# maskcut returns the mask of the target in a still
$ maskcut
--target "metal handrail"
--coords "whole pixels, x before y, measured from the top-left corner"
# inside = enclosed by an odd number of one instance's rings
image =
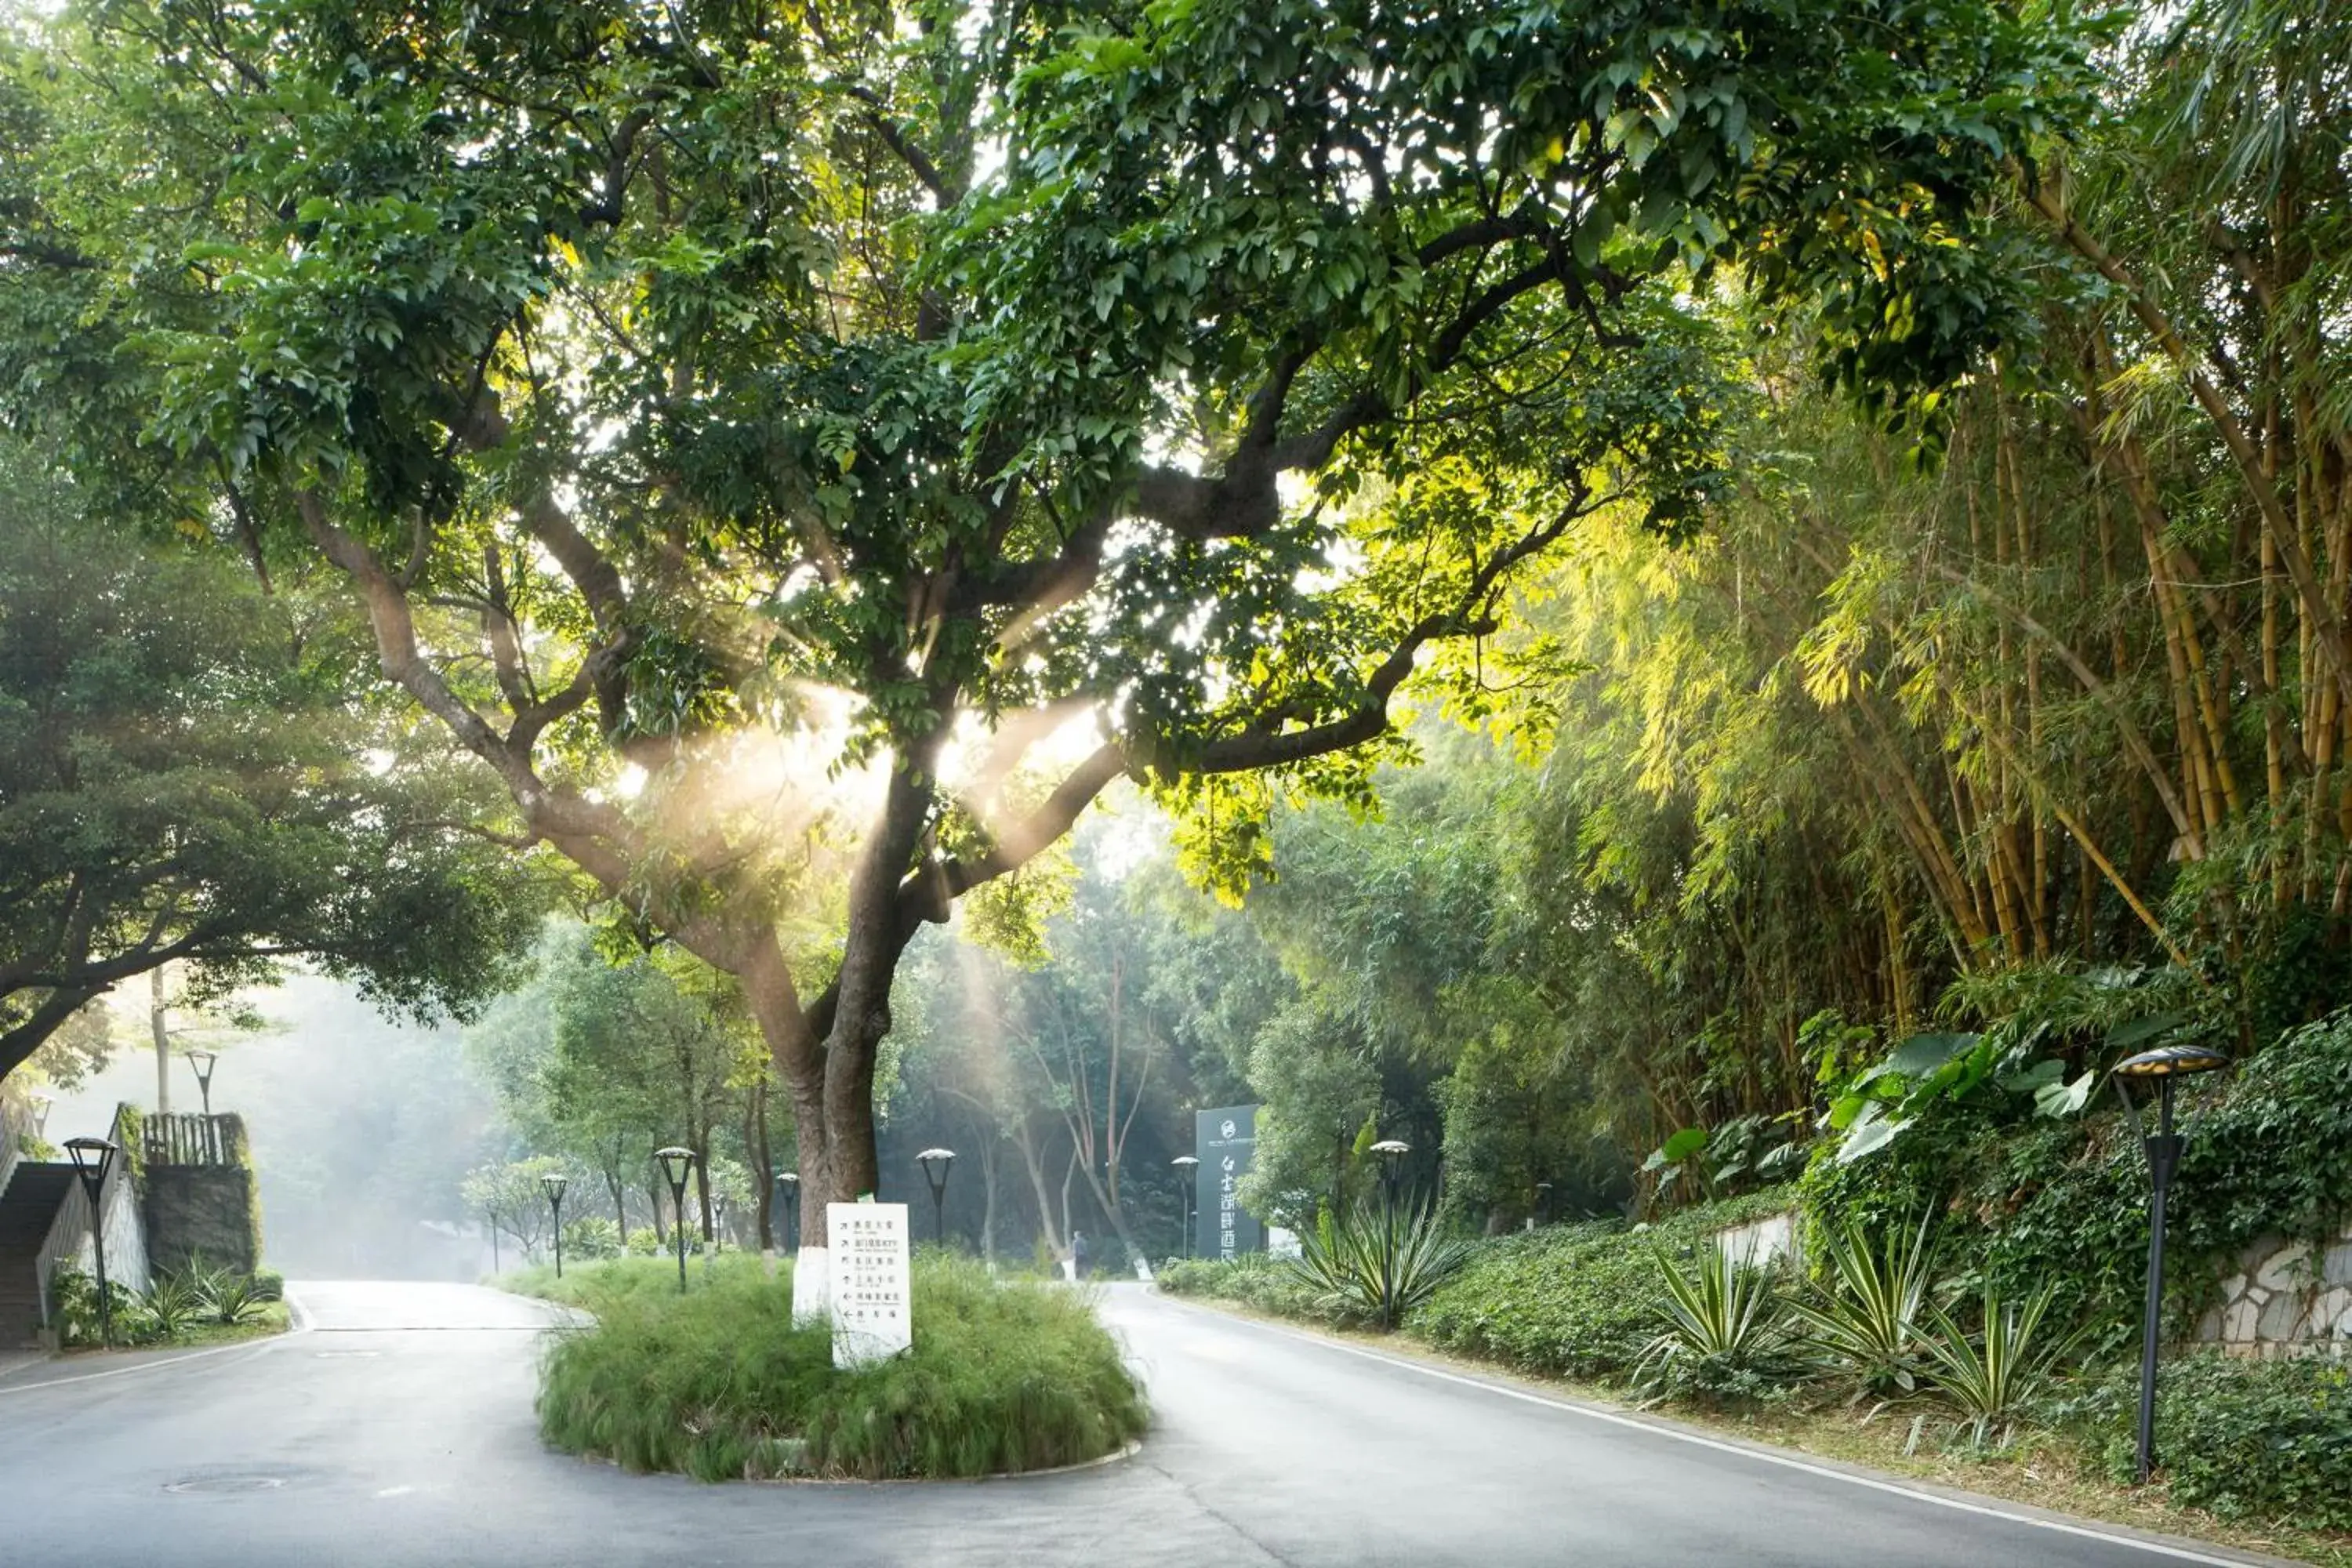
[[[142,1138],[144,1160],[151,1166],[224,1166],[240,1163],[241,1120],[233,1112],[215,1113],[153,1113],[143,1118]]]

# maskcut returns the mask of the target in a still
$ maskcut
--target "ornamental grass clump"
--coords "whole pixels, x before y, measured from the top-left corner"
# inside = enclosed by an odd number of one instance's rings
[[[1140,1389],[1082,1295],[1042,1285],[996,1282],[971,1260],[926,1253],[914,1261],[912,1351],[865,1370],[835,1371],[826,1328],[792,1326],[789,1268],[772,1279],[758,1267],[723,1269],[682,1295],[651,1289],[637,1268],[608,1293],[587,1283],[578,1295],[596,1321],[556,1336],[545,1357],[538,1409],[543,1436],[560,1449],[612,1459],[632,1471],[677,1470],[705,1480],[800,1475],[864,1479],[973,1477],[1071,1464],[1116,1452],[1143,1430],[1147,1414]],[[584,1281],[611,1266],[576,1271]]]

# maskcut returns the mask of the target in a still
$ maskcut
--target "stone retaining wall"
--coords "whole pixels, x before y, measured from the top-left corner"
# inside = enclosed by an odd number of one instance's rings
[[[2352,1358],[2352,1223],[2324,1247],[2268,1237],[2250,1247],[2239,1260],[2238,1269],[2221,1283],[2219,1302],[2200,1319],[2196,1338],[2232,1354],[2264,1359],[2313,1354]]]
[[[176,1273],[194,1264],[250,1274],[261,1265],[257,1247],[257,1202],[253,1173],[240,1165],[152,1165],[146,1173],[144,1201],[148,1252],[154,1269]]]

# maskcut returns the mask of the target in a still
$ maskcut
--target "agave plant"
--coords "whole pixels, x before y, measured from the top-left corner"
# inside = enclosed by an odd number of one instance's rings
[[[2002,1300],[1996,1288],[1988,1285],[1982,1299],[1983,1331],[1980,1337],[1969,1334],[1941,1310],[1931,1309],[1927,1319],[1932,1331],[1926,1341],[1936,1393],[1951,1407],[1977,1447],[1985,1447],[1989,1435],[1998,1430],[2004,1447],[2031,1408],[2056,1383],[2061,1363],[2080,1334],[2052,1335],[2042,1329],[2054,1292],[2048,1287],[2021,1303]]]
[[[1404,1215],[1361,1212],[1335,1222],[1328,1211],[1319,1215],[1316,1230],[1301,1238],[1301,1255],[1293,1266],[1326,1305],[1345,1316],[1367,1320],[1391,1330],[1465,1263],[1468,1246],[1446,1233],[1433,1208],[1423,1205]]]
[[[199,1286],[205,1310],[216,1323],[232,1326],[248,1323],[258,1318],[266,1309],[268,1299],[253,1277],[225,1268],[207,1276]]]
[[[1852,1378],[1857,1397],[1899,1398],[1916,1393],[1925,1353],[1926,1321],[1936,1255],[1929,1222],[1924,1220],[1915,1231],[1890,1227],[1874,1247],[1860,1227],[1851,1225],[1832,1235],[1825,1246],[1825,1277],[1811,1297],[1789,1303],[1807,1342],[1826,1362]]]
[[[1681,1387],[1712,1393],[1760,1393],[1801,1369],[1801,1348],[1784,1304],[1768,1271],[1746,1267],[1711,1240],[1699,1247],[1688,1271],[1661,1248],[1654,1255],[1666,1296],[1661,1309],[1664,1326],[1647,1346],[1636,1365],[1636,1382],[1655,1395]]]
[[[138,1304],[138,1321],[144,1336],[164,1341],[180,1338],[206,1318],[206,1306],[195,1285],[184,1276],[166,1275],[156,1278]]]

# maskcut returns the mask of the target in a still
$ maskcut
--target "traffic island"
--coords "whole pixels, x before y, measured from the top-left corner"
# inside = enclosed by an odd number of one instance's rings
[[[901,1353],[856,1368],[836,1367],[833,1330],[823,1323],[793,1327],[790,1265],[770,1273],[755,1258],[691,1273],[683,1292],[633,1259],[572,1268],[561,1286],[532,1277],[514,1283],[585,1309],[593,1323],[561,1332],[545,1357],[537,1407],[543,1436],[554,1447],[642,1471],[675,1471],[709,1481],[793,1478],[845,1479],[966,1479],[1066,1468],[1118,1454],[1143,1433],[1148,1413],[1141,1389],[1083,1295],[1034,1282],[994,1280],[973,1260],[927,1252],[912,1260],[912,1345]]]

